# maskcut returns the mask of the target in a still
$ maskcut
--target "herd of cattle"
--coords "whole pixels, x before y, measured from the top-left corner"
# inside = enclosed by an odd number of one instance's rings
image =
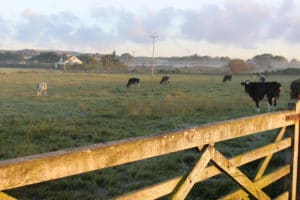
[[[47,95],[48,86],[46,82],[45,81],[43,82],[39,82],[37,85],[37,96],[46,95]],[[139,86],[140,82],[140,79],[138,78],[130,78],[127,83],[126,87],[129,88],[133,86]],[[170,78],[171,77],[166,75],[164,76],[163,76],[160,82],[160,84],[169,83]]]
[[[130,78],[127,83],[126,87],[128,88],[134,86],[134,85],[139,86],[140,82],[140,79],[138,78]],[[166,75],[162,77],[160,83],[160,84],[169,83],[170,78],[171,77]]]
[[[245,88],[245,92],[249,94],[249,95],[255,103],[257,111],[260,112],[259,103],[266,95],[268,102],[268,109],[269,111],[272,107],[273,109],[276,107],[278,98],[280,94],[281,84],[277,82],[266,82],[266,79],[267,75],[262,73],[256,73],[255,75],[257,76],[259,81],[257,82],[251,82],[247,80],[248,81],[241,82],[241,83]],[[47,93],[48,87],[46,82],[41,82],[37,84],[37,96],[46,95],[47,95]],[[129,88],[135,86],[139,87],[140,83],[140,79],[138,78],[133,77],[128,80],[126,87]],[[171,77],[166,75],[161,78],[160,84],[169,83]],[[228,74],[223,76],[223,84],[227,81],[231,81],[232,79],[232,74]]]

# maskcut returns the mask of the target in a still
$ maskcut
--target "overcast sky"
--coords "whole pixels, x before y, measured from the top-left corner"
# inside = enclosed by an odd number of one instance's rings
[[[184,56],[193,54],[215,56],[228,56],[232,58],[251,58],[256,55],[264,53],[270,53],[274,55],[281,55],[289,59],[296,58],[300,60],[300,0],[294,0],[167,0],[54,0],[0,0],[0,49],[46,49],[65,50],[97,53],[111,53],[114,49],[118,55],[126,52],[131,53],[135,51],[135,56],[152,56],[152,41],[151,34],[156,33],[160,36],[156,40],[155,56]]]

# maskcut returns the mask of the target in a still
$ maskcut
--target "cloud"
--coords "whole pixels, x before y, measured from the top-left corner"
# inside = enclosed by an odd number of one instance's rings
[[[9,37],[9,36],[11,33],[11,27],[8,25],[10,24],[9,21],[1,17],[0,18],[0,37],[3,39]]]
[[[290,27],[290,23],[292,19],[296,14],[295,12],[294,14],[294,1],[292,0],[284,0],[286,1],[282,1],[277,8],[275,6],[273,13],[272,12],[272,17],[270,21],[269,34],[267,35],[271,38],[283,38],[289,40],[289,36],[287,36],[287,32],[289,32]]]
[[[286,34],[287,41],[291,43],[299,43],[300,41],[300,17],[299,17],[297,18],[296,18],[290,21],[289,25],[290,25]]]
[[[199,11],[185,12],[185,22],[182,28],[182,33],[185,38],[191,40],[201,40],[216,43],[224,43],[242,46],[247,46],[251,44],[254,44],[262,40],[266,37],[266,25],[270,17],[270,10],[265,4],[255,4],[247,1],[247,5],[244,1],[227,1],[224,6],[210,5],[204,7]]]
[[[183,9],[171,7],[172,6],[154,10],[148,9],[139,10],[139,12],[135,12],[120,8],[108,7],[96,7],[89,10],[91,12],[85,14],[85,18],[69,10],[62,11],[52,14],[44,14],[28,9],[24,10],[18,19],[11,21],[6,20],[0,17],[0,36],[10,40],[42,47],[53,48],[62,47],[69,48],[88,49],[113,48],[128,43],[142,44],[144,45],[152,42],[150,35],[155,32],[159,34],[158,40],[162,42],[173,40],[183,40],[191,42],[206,42],[212,44],[216,44],[229,45],[245,49],[254,49],[266,40],[275,40],[280,39],[291,42],[300,42],[300,17],[297,11],[297,7],[294,0],[285,0],[279,1],[279,4],[267,3],[264,1],[225,0],[220,3],[211,3],[201,4],[193,9],[187,8]]]
[[[70,12],[63,12],[53,15],[49,15],[49,16],[41,14],[29,10],[25,10],[22,15],[23,19],[19,22],[17,22],[15,34],[15,39],[19,41],[31,42],[40,43],[45,43],[52,40],[57,40],[63,42],[68,40],[76,29],[76,22],[80,20],[74,15]]]
[[[116,43],[124,41],[132,41],[141,42],[145,36],[145,32],[144,25],[140,17],[130,12],[123,10],[112,8],[94,8],[91,13],[91,17],[93,21],[97,22],[97,26],[107,35],[107,39],[110,39],[111,41]]]
[[[177,14],[174,9],[170,8],[163,9],[159,11],[146,11],[142,14],[134,13],[120,9],[112,8],[94,8],[91,15],[95,21],[105,24],[100,27],[106,28],[117,42],[128,41],[142,43],[148,42],[147,38],[150,38],[149,35],[155,32],[161,33],[161,38],[163,38],[167,29],[171,27],[171,23],[173,16]],[[106,25],[110,23],[110,26]]]
[[[15,32],[14,39],[20,42],[30,43],[32,45],[36,46],[40,46],[44,48],[62,48],[66,49],[71,48],[75,48],[79,49],[86,48],[95,48],[105,46],[105,42],[109,43],[108,34],[99,26],[94,25],[86,23],[81,19],[69,11],[65,11],[55,14],[49,15],[45,15],[28,10],[25,10],[22,15],[23,19],[19,22],[17,22]]]
[[[270,28],[270,32],[269,36],[273,38],[277,38],[279,37],[291,43],[299,43],[300,41],[300,16],[297,11],[297,7],[295,1],[293,0],[284,0],[286,1],[282,1],[278,8],[275,10]]]

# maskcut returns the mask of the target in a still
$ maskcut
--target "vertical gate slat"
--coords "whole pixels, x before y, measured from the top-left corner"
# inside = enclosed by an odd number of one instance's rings
[[[299,199],[300,197],[300,195],[297,199],[297,189],[298,191],[298,196],[299,194],[299,190],[297,187],[297,182],[298,174],[297,176],[298,168],[298,161],[299,153],[298,155],[299,147],[299,119],[294,119],[296,120],[295,124],[294,137],[294,149],[293,160],[293,164],[292,189],[291,199],[294,200]],[[296,113],[299,113],[300,111],[300,102],[299,100],[296,104]],[[298,185],[299,187],[299,182]]]

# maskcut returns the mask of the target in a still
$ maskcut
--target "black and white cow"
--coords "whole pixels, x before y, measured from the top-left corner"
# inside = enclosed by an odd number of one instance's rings
[[[245,88],[245,92],[249,94],[249,95],[254,101],[255,102],[257,111],[260,112],[259,103],[265,96],[267,96],[268,102],[268,111],[273,105],[275,109],[276,105],[276,101],[279,97],[280,94],[281,84],[277,82],[254,82],[246,81],[241,83]]]
[[[169,83],[170,76],[164,75],[166,76],[163,76],[160,82],[160,84],[167,83]]]
[[[257,73],[255,74],[260,82],[265,82],[267,77],[267,74],[265,73]]]
[[[223,83],[225,83],[227,81],[231,81],[232,79],[232,75],[230,74],[226,74],[228,75],[224,75],[223,78]]]
[[[127,83],[127,88],[134,86],[134,85],[139,86],[140,83],[140,79],[138,78],[130,78]]]

